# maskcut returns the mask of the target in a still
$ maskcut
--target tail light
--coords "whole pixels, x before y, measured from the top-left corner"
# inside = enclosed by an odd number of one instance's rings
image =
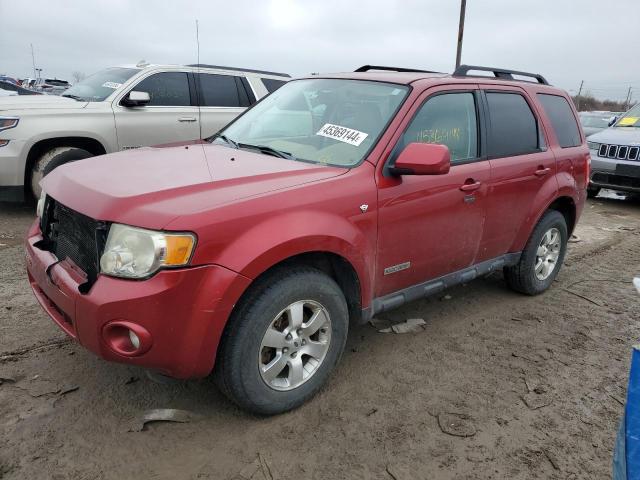
[[[588,152],[585,156],[585,164],[586,182],[586,187],[588,187],[590,182],[590,174],[591,156]]]

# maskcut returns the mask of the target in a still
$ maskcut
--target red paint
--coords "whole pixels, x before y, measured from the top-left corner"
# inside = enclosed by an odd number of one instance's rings
[[[404,73],[393,75],[374,73],[342,76],[409,83],[413,91],[363,163],[351,170],[279,159],[253,152],[200,143],[135,150],[70,164],[57,169],[44,180],[45,190],[59,202],[90,217],[154,229],[195,232],[198,242],[189,268],[161,271],[146,281],[129,281],[100,275],[88,294],[80,294],[77,287],[85,280],[72,266],[33,246],[41,237],[37,223],[31,228],[26,243],[28,276],[36,297],[55,322],[88,349],[105,359],[153,368],[179,378],[205,376],[212,370],[223,329],[234,307],[253,280],[269,268],[294,255],[309,252],[331,252],[346,259],[358,275],[363,309],[369,306],[374,298],[524,247],[538,219],[552,203],[562,197],[575,206],[576,219],[583,209],[587,177],[587,144],[561,150],[542,107],[536,101],[536,92],[567,94],[551,87],[525,83]],[[447,172],[448,155],[441,154],[433,163],[440,174],[386,176],[383,166],[412,117],[428,97],[444,90],[474,90],[485,88],[518,91],[525,96],[541,124],[548,150],[533,154],[454,165]],[[420,145],[403,154],[409,167],[422,169],[426,161],[416,153],[421,149],[444,150],[440,147]],[[142,348],[134,352],[123,336],[126,328],[139,329]],[[384,269],[410,261],[412,267],[384,276]]]

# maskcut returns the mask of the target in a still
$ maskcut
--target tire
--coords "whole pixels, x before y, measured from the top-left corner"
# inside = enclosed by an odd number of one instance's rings
[[[63,164],[95,156],[87,150],[74,147],[55,147],[45,153],[35,161],[31,174],[31,193],[36,201],[40,198],[41,192],[40,181],[53,170]]]
[[[600,187],[593,187],[589,186],[588,188],[587,186],[587,197],[590,198],[595,198],[599,193],[601,189]]]
[[[537,295],[547,290],[557,276],[566,255],[568,236],[568,231],[565,218],[560,212],[553,210],[548,210],[542,217],[534,229],[517,264],[504,269],[505,279],[509,287],[514,290],[529,295]],[[539,271],[535,270],[540,258],[551,258],[556,253],[554,248],[547,249],[544,256],[538,256],[540,246],[544,237],[546,241],[554,238],[544,236],[550,233],[557,232],[559,237],[557,243],[557,257],[553,263],[543,261]]]
[[[341,356],[345,346],[348,330],[348,309],[343,293],[335,281],[320,271],[309,267],[290,267],[277,270],[260,280],[243,298],[229,320],[219,348],[215,374],[217,382],[226,396],[241,408],[252,413],[264,415],[278,414],[296,408],[311,398],[324,384]],[[303,327],[294,332],[291,328],[291,318],[300,316],[286,311],[288,307],[305,313]],[[314,324],[309,317],[315,312],[319,312],[316,318],[325,323]],[[272,345],[279,344],[282,348],[265,347],[264,342]],[[289,331],[295,334],[292,339],[284,335]],[[275,341],[267,333],[267,328],[274,335]],[[323,356],[314,352],[324,349]],[[310,333],[315,327],[320,328],[312,335]],[[306,354],[313,351],[317,358]],[[280,375],[273,377],[281,368]],[[303,305],[298,310],[296,305]],[[305,337],[308,331],[311,336]]]

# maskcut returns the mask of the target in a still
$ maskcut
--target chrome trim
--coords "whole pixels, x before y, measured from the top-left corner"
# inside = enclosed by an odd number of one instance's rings
[[[621,160],[640,161],[640,146],[634,145],[633,146],[627,145],[601,144],[598,150],[597,155],[598,157],[612,159]]]
[[[626,159],[628,152],[628,147],[626,146],[619,146],[618,148],[618,152],[616,158],[621,159]]]
[[[0,120],[15,120],[15,123],[12,125],[4,127],[0,127],[0,131],[11,129],[17,127],[17,126],[19,123],[19,117],[10,117],[0,116]]]

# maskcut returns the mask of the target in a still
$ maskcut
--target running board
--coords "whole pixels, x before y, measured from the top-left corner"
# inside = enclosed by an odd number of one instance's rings
[[[391,310],[409,302],[428,297],[448,288],[459,284],[466,283],[478,277],[488,274],[504,267],[516,265],[521,258],[521,252],[509,253],[493,259],[485,261],[465,269],[394,292],[378,298],[373,299],[372,306],[363,310],[363,321],[368,321],[373,315]]]

